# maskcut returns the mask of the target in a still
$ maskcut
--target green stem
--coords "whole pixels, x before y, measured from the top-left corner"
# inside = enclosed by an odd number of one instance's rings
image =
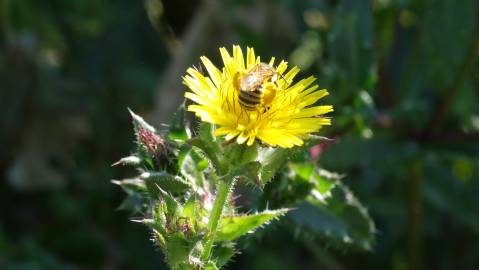
[[[225,176],[224,178],[220,180],[216,196],[211,214],[209,219],[208,226],[208,231],[207,240],[204,251],[202,255],[202,260],[207,261],[210,257],[218,225],[219,221],[229,194],[232,189],[231,188],[234,180],[227,177],[229,176]]]

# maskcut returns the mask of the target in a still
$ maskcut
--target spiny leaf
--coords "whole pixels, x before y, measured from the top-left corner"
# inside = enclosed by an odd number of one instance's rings
[[[122,158],[118,161],[112,164],[112,166],[121,165],[130,165],[135,166],[140,164],[141,163],[141,159],[139,157],[135,156],[127,156],[129,157],[124,157]]]
[[[183,102],[179,107],[170,125],[168,134],[168,138],[172,140],[176,140],[183,141],[187,140],[190,136],[188,131],[189,131],[186,125],[185,118],[185,106]]]
[[[173,269],[177,269],[182,263],[187,262],[190,253],[193,246],[191,244],[185,237],[185,236],[180,233],[176,233],[166,236],[166,259],[169,264]]]
[[[340,247],[347,245],[367,250],[371,249],[374,240],[375,230],[375,226],[366,209],[346,186],[338,182],[331,191],[331,196],[325,197],[323,196],[317,197],[320,192],[314,192],[308,197],[307,201],[299,205],[296,211],[292,212],[288,217],[295,223],[295,228],[304,233],[316,235]]]
[[[308,148],[315,145],[326,142],[333,142],[336,140],[334,139],[322,136],[311,134],[310,134],[308,139],[306,145]]]
[[[171,193],[181,193],[186,191],[191,188],[190,184],[179,176],[175,176],[163,171],[164,172],[146,172],[141,174],[140,178],[144,180],[149,193],[153,197],[157,197],[160,193],[160,188],[165,191]]]
[[[290,163],[289,167],[295,175],[299,176],[299,178],[310,182],[315,185],[314,192],[318,193],[322,196],[326,196],[328,192],[332,189],[341,177],[336,174],[330,173],[323,169],[317,168],[315,164],[309,163]]]
[[[213,134],[214,130],[214,128],[211,124],[204,122],[202,123],[201,124],[199,130],[199,137],[203,139],[204,140],[212,142],[216,142],[216,139]],[[219,150],[219,146],[220,145],[216,144],[217,150]]]
[[[126,197],[118,208],[118,210],[126,210],[130,211],[134,214],[141,212],[143,201],[143,197],[138,193],[131,193]]]
[[[199,137],[195,137],[187,141],[188,145],[194,146],[200,149],[204,152],[206,156],[212,163],[217,170],[223,173],[225,169],[220,161],[219,154],[220,156],[220,151],[216,144],[216,143],[206,140],[203,139]]]
[[[132,116],[133,122],[135,129],[135,130],[137,133],[140,128],[143,128],[151,132],[155,133],[156,131],[156,129],[145,121],[144,119],[136,114],[130,109],[128,107],[128,110],[131,116]]]
[[[230,216],[224,217],[220,220],[219,229],[216,234],[215,241],[217,242],[228,241],[232,241],[253,230],[261,226],[267,224],[271,220],[279,217],[287,213],[291,209],[280,209],[276,210],[267,210],[256,214],[246,215]]]
[[[207,210],[206,212],[205,209],[201,207],[201,204],[196,196],[191,196],[188,200],[183,206],[183,210],[181,216],[183,218],[187,221],[190,226],[190,229],[195,233],[205,228],[206,224],[203,222],[203,218],[208,215],[207,214]]]
[[[206,264],[206,265],[204,269],[205,270],[219,270],[219,269],[214,262],[210,261]]]
[[[203,172],[204,168],[204,164],[201,164],[203,160],[200,158],[199,154],[195,152],[195,149],[190,149],[185,155],[182,159],[182,161],[180,169],[181,173],[194,188],[195,190],[199,187],[203,187],[205,181]]]
[[[179,171],[182,168],[185,158],[190,151],[192,147],[190,147],[192,146],[187,144],[183,144],[178,148],[177,161],[177,167]]]
[[[256,185],[259,181],[258,176],[258,172],[261,167],[261,163],[260,163],[256,161],[252,161],[234,168],[230,173],[231,177],[243,177],[251,181]]]
[[[291,155],[290,150],[286,149],[278,148],[266,148],[260,151],[258,160],[261,162],[262,166],[259,172],[259,176],[260,180],[263,185],[267,184],[274,176],[277,172],[283,168],[283,166],[287,161],[289,156]]]
[[[244,144],[240,144],[232,143],[225,147],[223,156],[224,160],[228,160],[228,165],[237,166],[256,160],[258,155],[258,150],[257,152],[258,147],[256,143],[250,146]]]
[[[150,169],[154,169],[154,163],[152,157],[149,155],[147,150],[145,146],[141,143],[140,132],[142,130],[146,130],[147,132],[156,133],[156,129],[145,121],[144,119],[136,114],[130,109],[128,107],[128,110],[132,118],[135,134],[136,137],[137,153],[139,160],[140,158],[141,164]]]
[[[218,243],[215,247],[212,254],[212,260],[215,262],[216,266],[220,268],[224,266],[231,258],[235,253],[234,246],[232,242],[224,242],[222,243]]]
[[[114,184],[118,185],[121,187],[126,191],[126,190],[130,190],[136,192],[142,192],[146,191],[146,187],[144,181],[140,180],[142,179],[134,178],[130,178],[132,179],[114,180],[110,181]]]
[[[330,172],[320,168],[316,168],[312,174],[312,180],[314,180],[316,184],[316,190],[324,196],[325,195],[332,189],[334,188],[337,183],[341,183],[339,182],[344,176],[345,175],[340,175],[336,173]]]
[[[157,187],[159,191],[160,201],[160,202],[157,206],[157,211],[156,216],[160,219],[166,223],[171,221],[179,215],[177,214],[182,212],[182,205],[172,196],[168,193],[161,189],[162,188]]]
[[[144,197],[140,194],[146,190],[146,188],[140,179],[125,179],[123,180],[112,180],[112,183],[119,185],[122,189],[127,195],[127,196],[118,208],[120,210],[128,210],[134,213],[137,213],[141,211],[143,202],[144,202]]]

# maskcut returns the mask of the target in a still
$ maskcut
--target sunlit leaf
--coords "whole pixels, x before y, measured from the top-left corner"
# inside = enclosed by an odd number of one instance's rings
[[[141,160],[139,157],[135,156],[127,156],[129,157],[124,157],[122,158],[118,161],[112,164],[112,166],[121,165],[128,165],[135,166],[141,164]]]
[[[169,129],[168,138],[172,140],[176,140],[183,141],[187,140],[189,137],[189,131],[185,121],[185,107],[184,102],[178,109],[173,118],[173,119],[170,124]]]
[[[287,162],[290,152],[288,149],[276,148],[265,148],[259,152],[258,160],[261,162],[262,166],[259,172],[259,177],[262,184],[264,185],[270,181],[279,170],[283,169],[283,165]]]
[[[220,220],[219,229],[214,240],[218,242],[225,241],[232,241],[254,230],[263,225],[268,224],[271,220],[279,217],[287,213],[291,209],[281,209],[277,210],[267,210],[259,213],[247,215],[229,216],[224,217]]]
[[[324,195],[335,186],[341,176],[316,167],[316,165],[311,163],[290,163],[289,167],[294,173],[302,179],[306,180],[315,185],[314,192],[318,192],[322,195]]]
[[[219,270],[219,269],[214,262],[210,261],[209,261],[205,267],[204,269],[207,270]]]
[[[180,172],[192,186],[196,188],[199,187],[203,187],[205,179],[203,172],[205,168],[201,163],[203,159],[200,158],[194,149],[190,149],[185,155],[182,163],[180,168]]]
[[[188,258],[191,251],[192,247],[191,243],[185,238],[185,236],[180,233],[174,233],[166,237],[166,258],[168,262],[173,269],[177,269],[182,263],[188,262]]]
[[[194,146],[202,150],[206,156],[212,163],[215,168],[220,171],[224,171],[224,167],[223,169],[224,164],[220,162],[220,157],[219,159],[220,151],[215,142],[204,140],[199,137],[195,137],[187,141],[188,145]]]

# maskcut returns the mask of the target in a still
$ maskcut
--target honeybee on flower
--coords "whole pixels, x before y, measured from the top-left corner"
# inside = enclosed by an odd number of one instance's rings
[[[259,63],[254,66],[244,74],[237,73],[235,76],[235,86],[238,91],[238,95],[239,103],[247,110],[254,110],[260,108],[267,109],[268,105],[273,101],[276,95],[276,83],[278,78],[278,74],[274,69],[274,68],[264,63]]]
[[[233,46],[233,56],[224,48],[219,49],[225,66],[220,70],[206,57],[202,55],[201,60],[208,73],[204,75],[194,68],[187,69],[187,74],[183,79],[183,83],[192,91],[184,93],[186,98],[192,100],[195,104],[189,105],[188,110],[193,112],[202,120],[219,126],[215,131],[215,136],[225,136],[226,141],[235,139],[238,144],[252,145],[256,139],[269,145],[287,148],[302,145],[311,133],[318,132],[322,126],[331,124],[331,119],[322,115],[333,111],[333,107],[329,105],[316,105],[317,101],[329,93],[326,89],[318,90],[318,86],[312,83],[316,80],[312,75],[293,84],[293,79],[299,73],[299,68],[293,67],[288,70],[287,62],[282,61],[274,68],[275,57],[267,63],[261,62],[252,48],[247,48],[246,62],[240,46]]]

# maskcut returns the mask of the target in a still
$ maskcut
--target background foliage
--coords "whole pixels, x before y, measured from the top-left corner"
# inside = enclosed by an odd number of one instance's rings
[[[237,44],[253,46],[264,57],[286,58],[303,69],[303,75],[314,74],[331,93],[327,101],[335,106],[334,125],[323,130],[336,141],[318,148],[318,162],[323,168],[346,174],[343,180],[368,208],[377,228],[376,242],[371,251],[335,245],[331,240],[312,239],[290,232],[287,222],[277,222],[257,237],[240,241],[245,251],[235,258],[229,269],[296,269],[299,264],[306,269],[476,269],[479,265],[479,195],[479,91],[479,4],[473,0],[414,0],[226,1],[159,1],[0,0],[0,146],[0,269],[162,269],[162,259],[150,242],[147,228],[128,221],[130,213],[116,210],[124,194],[109,181],[133,173],[127,169],[110,168],[109,164],[128,153],[133,139],[127,106],[157,125],[169,121],[175,108],[181,103],[184,90],[180,79],[186,67],[197,62],[202,53],[218,60],[217,47]],[[295,216],[312,228],[321,228],[326,222],[320,217],[304,218]]]

